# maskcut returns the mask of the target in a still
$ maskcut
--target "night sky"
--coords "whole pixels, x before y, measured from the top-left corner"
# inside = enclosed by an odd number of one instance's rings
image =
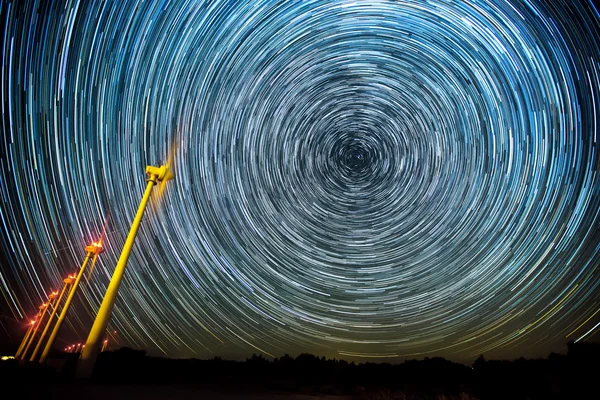
[[[150,354],[183,357],[244,359],[254,353],[270,357],[303,352],[358,361],[392,361],[436,355],[467,363],[482,353],[488,358],[545,357],[550,351],[564,351],[567,340],[600,340],[600,151],[600,13],[590,1],[240,1],[3,1],[0,6],[2,132],[0,147],[0,338],[19,341],[27,323],[50,291],[60,288],[63,278],[77,270],[85,255],[84,246],[104,236],[105,251],[82,286],[56,346],[85,341],[145,188],[145,166],[163,164],[173,142],[175,179],[169,182],[161,205],[154,197],[141,225],[109,327],[112,345],[147,349]]]

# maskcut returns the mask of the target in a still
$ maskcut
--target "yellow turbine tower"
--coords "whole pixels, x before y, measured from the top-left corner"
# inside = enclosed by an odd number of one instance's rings
[[[89,378],[92,374],[96,359],[101,347],[103,338],[107,327],[127,263],[136,235],[153,188],[160,181],[159,195],[163,193],[165,183],[175,177],[170,169],[171,163],[172,152],[166,164],[160,167],[150,166],[146,166],[146,173],[148,176],[146,188],[140,204],[110,282],[80,358],[77,369],[77,376],[83,378]]]
[[[54,317],[58,308],[67,289],[72,282],[74,277],[69,276],[69,277],[64,279],[64,285],[62,290],[50,314],[50,317],[43,331],[33,352],[31,356],[29,361],[33,362],[38,354],[42,344],[47,332],[54,321]]]
[[[49,296],[48,301],[43,305],[44,307],[41,312],[39,320],[36,324],[34,329],[28,342],[28,343],[20,356],[21,359],[25,360],[28,351],[30,347],[34,340],[38,330],[44,319],[46,312],[56,298],[58,293],[53,291]]]
[[[20,358],[22,352],[25,346],[28,342],[32,332],[37,322],[41,315],[42,310],[46,307],[44,302],[39,308],[38,312],[34,318],[34,319],[30,321],[29,328],[26,333],[15,355],[16,359]]]
[[[82,265],[69,292],[67,299],[62,309],[58,320],[55,325],[53,330],[41,356],[39,362],[44,363],[50,352],[53,344],[56,338],[67,313],[74,296],[87,265],[90,258],[94,255],[94,263],[96,260],[98,255],[103,252],[102,241],[91,243],[93,244],[85,247],[87,253]]]

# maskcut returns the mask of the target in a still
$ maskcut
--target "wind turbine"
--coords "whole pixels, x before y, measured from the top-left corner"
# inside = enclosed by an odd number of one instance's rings
[[[73,282],[74,276],[69,276],[63,280],[64,284],[63,288],[54,306],[49,319],[41,335],[35,348],[29,361],[32,362],[34,361],[40,349],[47,332],[52,324],[54,317],[64,295],[68,288]]]
[[[99,254],[103,252],[102,244],[102,240],[97,242],[93,242],[91,245],[84,247],[87,253],[82,265],[69,292],[69,294],[62,309],[58,320],[43,351],[39,361],[40,363],[44,363],[58,334],[69,308],[89,260],[94,255],[94,264]]]
[[[38,312],[34,318],[34,319],[30,321],[28,330],[27,331],[15,355],[15,358],[18,359],[20,358],[22,352],[29,340],[34,328],[40,317],[42,312],[45,307],[45,303],[43,303],[39,308]]]
[[[164,192],[166,182],[175,178],[172,171],[174,147],[172,144],[166,164],[159,167],[151,166],[147,166],[145,171],[148,176],[146,188],[114,272],[91,330],[86,342],[77,367],[77,376],[81,378],[89,378],[92,374],[96,359],[100,349],[105,332],[111,316],[112,311],[133,244],[146,207],[153,189],[155,185],[159,184],[158,193],[160,199]]]
[[[47,309],[52,305],[58,294],[57,292],[53,292],[48,296],[48,300],[43,306],[39,320],[36,325],[30,337],[28,343],[19,357],[24,360],[26,359],[26,355],[31,345],[35,339],[38,330],[44,319]]]

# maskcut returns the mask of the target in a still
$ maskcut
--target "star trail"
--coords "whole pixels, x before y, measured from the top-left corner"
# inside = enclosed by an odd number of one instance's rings
[[[600,102],[600,13],[591,1],[425,1],[37,1],[2,1],[0,12],[2,139],[0,146],[0,284],[3,335],[20,333],[49,293],[82,263],[85,246],[104,234],[104,252],[80,292],[59,340],[85,341],[144,190],[146,165],[161,165],[175,141],[174,180],[168,183],[163,201],[147,208],[108,329],[113,341],[173,357],[246,357],[254,353],[275,356],[304,352],[352,360],[397,359],[436,355],[466,361],[482,353],[500,357],[539,356],[562,350],[568,340],[593,340],[600,325],[600,158],[598,149]]]

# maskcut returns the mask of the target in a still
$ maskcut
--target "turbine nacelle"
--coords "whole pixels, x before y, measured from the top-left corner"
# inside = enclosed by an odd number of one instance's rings
[[[174,179],[174,175],[170,169],[166,165],[160,166],[162,167],[148,166],[146,168],[146,174],[151,177],[155,177],[156,180],[164,182]]]
[[[94,242],[90,245],[85,247],[85,251],[92,254],[96,256],[104,251],[103,247],[102,246],[102,242],[101,240],[97,242]]]

